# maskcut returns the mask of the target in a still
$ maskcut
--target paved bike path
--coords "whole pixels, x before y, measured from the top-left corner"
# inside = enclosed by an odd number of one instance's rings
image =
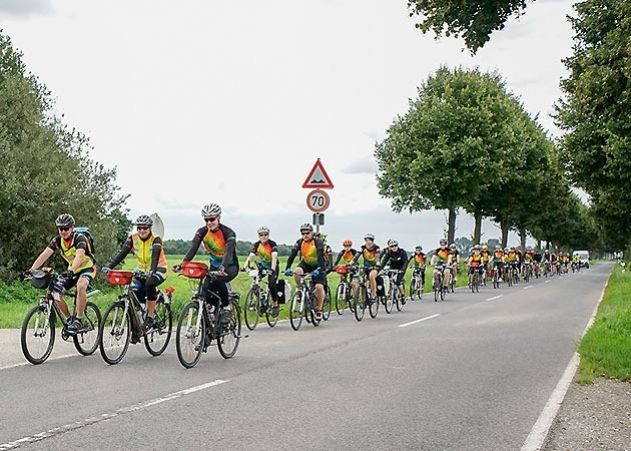
[[[1,403],[11,407],[0,412],[0,445],[66,425],[76,424],[72,430],[27,446],[32,449],[82,447],[88,444],[114,449],[132,446],[178,448],[199,446],[228,447],[232,449],[294,449],[299,446],[309,449],[380,449],[397,447],[407,449],[519,449],[565,368],[606,281],[610,267],[602,266],[546,283],[542,280],[510,289],[485,289],[477,295],[462,291],[450,295],[444,304],[430,301],[408,304],[404,312],[386,315],[382,309],[376,321],[367,317],[358,325],[347,312],[316,329],[306,323],[300,332],[293,332],[285,322],[272,331],[262,324],[243,341],[235,359],[225,362],[212,347],[194,370],[185,371],[178,365],[173,346],[160,358],[150,358],[142,346],[132,346],[123,363],[110,368],[97,357],[54,360],[38,367],[25,366],[0,371]],[[441,315],[403,328],[398,326],[434,315]],[[193,386],[198,391],[165,398]],[[84,421],[120,412],[90,425]],[[151,405],[124,409],[149,400]],[[203,386],[212,381],[228,381],[217,385]]]

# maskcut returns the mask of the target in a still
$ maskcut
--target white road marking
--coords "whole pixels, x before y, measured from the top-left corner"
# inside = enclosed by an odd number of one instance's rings
[[[567,366],[557,385],[553,391],[538,419],[522,446],[521,451],[538,451],[542,447],[571,383],[576,373],[580,360],[579,354],[575,352]],[[586,326],[581,338],[585,335],[595,320],[598,309],[603,299],[609,280],[607,280],[600,297],[592,314]]]
[[[200,385],[169,394],[165,396],[129,406],[110,412],[58,427],[27,437],[22,438],[5,444],[0,444],[0,451],[14,449],[24,444],[37,442],[70,431],[88,426],[126,414],[140,410],[194,393],[206,389],[229,382],[229,380],[216,380],[211,382]]]
[[[426,317],[413,321],[399,325],[397,326],[400,328],[408,327],[409,326],[415,324],[432,319],[441,316],[440,314],[436,314]]]
[[[534,286],[531,285],[523,287],[523,290],[525,290],[533,288],[533,287]]]
[[[546,280],[547,281],[543,282],[547,284],[551,282],[550,280]]]
[[[27,366],[35,366],[28,362],[21,362],[19,363],[10,365],[2,367],[0,367],[0,370],[4,370],[18,367]],[[67,354],[59,356],[49,358],[47,361],[51,361],[63,359],[75,356],[80,358],[80,354],[76,353],[71,353],[73,354]]]
[[[485,300],[486,302],[496,300],[501,298],[505,296],[503,295],[499,295],[497,296],[496,296],[489,298]]]

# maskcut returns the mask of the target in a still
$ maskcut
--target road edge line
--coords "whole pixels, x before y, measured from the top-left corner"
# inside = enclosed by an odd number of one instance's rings
[[[580,362],[580,355],[575,351],[564,372],[548,400],[544,408],[521,448],[521,451],[539,451],[543,446],[569,388],[571,383],[575,376]],[[597,313],[606,291],[612,272],[610,272],[599,299],[595,307],[581,336],[581,340],[592,326],[595,320]]]
[[[406,323],[398,325],[397,327],[400,328],[409,327],[407,326],[413,325],[418,323],[436,318],[442,315],[438,314],[434,314],[429,316]]]

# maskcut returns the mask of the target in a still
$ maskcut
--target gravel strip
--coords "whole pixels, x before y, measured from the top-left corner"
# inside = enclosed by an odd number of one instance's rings
[[[602,450],[631,451],[631,384],[607,379],[596,379],[592,385],[580,385],[573,383],[569,389],[542,449],[547,450]]]

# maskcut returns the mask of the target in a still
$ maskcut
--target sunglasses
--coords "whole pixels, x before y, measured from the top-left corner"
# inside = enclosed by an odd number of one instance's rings
[[[267,233],[261,233],[257,236],[263,237],[265,236],[269,236],[269,234]]]
[[[300,233],[304,236],[311,234],[313,232],[307,231],[303,231]]]
[[[142,230],[148,230],[151,228],[147,226],[137,226],[137,230],[141,231]]]
[[[72,227],[67,227],[63,226],[65,227],[58,227],[59,232],[60,231],[65,231],[63,232],[70,230],[71,228]]]
[[[210,217],[204,218],[205,222],[214,222],[219,218],[216,216],[214,217]]]

